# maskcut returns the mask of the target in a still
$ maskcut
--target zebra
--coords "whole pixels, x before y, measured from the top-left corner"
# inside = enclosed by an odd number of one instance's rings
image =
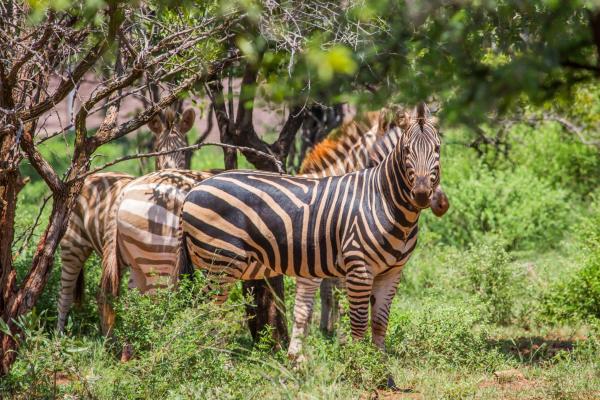
[[[387,109],[382,110],[367,116],[372,128],[360,134],[361,123],[347,130],[347,134],[341,136],[335,131],[325,140],[317,145],[304,159],[300,169],[300,174],[307,177],[318,178],[338,175],[378,165],[391,152],[398,142],[402,133],[402,129],[392,129],[398,124],[398,120],[407,117],[395,110]],[[288,354],[295,359],[300,352],[302,339],[306,334],[312,314],[315,293],[314,282],[318,282],[320,278],[310,278],[296,277],[296,290],[292,333]],[[327,278],[320,283],[321,297],[321,316],[320,329],[331,334],[338,315],[337,302],[333,294],[333,288],[343,289],[341,282],[337,279]],[[439,185],[434,192],[431,202],[431,209],[436,216],[440,217],[449,209],[449,201]],[[354,145],[360,142],[360,146]]]
[[[138,288],[142,294],[169,286],[175,265],[175,255],[178,247],[179,227],[179,215],[184,198],[193,187],[215,174],[211,171],[197,171],[168,169],[149,174],[136,179],[129,183],[121,192],[116,211],[116,238],[117,248],[122,264],[130,267],[129,288]],[[116,281],[110,282],[102,281],[106,289],[116,287]],[[117,279],[118,275],[114,270],[105,273],[113,279]]]
[[[69,312],[74,302],[81,304],[84,286],[84,273],[83,266],[93,251],[101,256],[104,286],[116,281],[114,274],[118,274],[118,259],[114,247],[114,241],[116,225],[114,219],[117,201],[124,187],[135,179],[132,175],[108,172],[94,174],[86,178],[77,202],[71,214],[66,232],[60,242],[62,263],[61,272],[61,287],[59,292],[57,330],[63,333]],[[170,110],[156,115],[147,125],[155,135],[154,150],[171,150],[185,145],[185,136],[193,125],[195,114],[193,109],[189,108],[178,117]],[[101,292],[99,302],[102,332],[106,334],[113,324],[114,315],[104,300]],[[156,167],[171,166],[183,168],[181,153],[171,153],[156,157]],[[104,271],[112,273],[114,275],[106,275]],[[111,292],[115,292],[117,288],[111,288]]]
[[[74,302],[79,306],[82,302],[84,287],[84,271],[83,267],[86,261],[94,250],[102,259],[102,269],[108,269],[111,263],[117,263],[112,250],[114,243],[114,210],[120,191],[135,178],[126,174],[110,172],[93,174],[86,178],[83,186],[69,220],[67,230],[60,243],[61,251],[61,284],[58,302],[58,313],[57,330],[63,333],[68,313]],[[106,320],[104,307],[100,306],[102,332],[106,332],[113,321]]]
[[[417,243],[418,221],[421,210],[430,206],[431,198],[440,181],[440,139],[427,106],[421,102],[408,116],[402,126],[404,132],[391,153],[377,166],[344,175],[317,179],[253,171],[226,172],[205,180],[190,191],[184,201],[181,215],[182,233],[177,263],[181,274],[190,273],[192,267],[206,270],[218,289],[214,300],[219,304],[226,301],[230,284],[239,279],[255,279],[265,276],[281,274],[311,278],[336,277],[345,278],[352,338],[363,339],[367,329],[370,304],[372,338],[375,345],[383,350],[391,302],[396,292],[403,267],[410,257]],[[313,279],[313,287],[315,292],[320,279]]]
[[[186,133],[193,127],[195,119],[195,111],[191,108],[187,108],[178,119],[174,110],[168,109],[166,112],[157,114],[149,121],[148,126],[154,134],[154,147],[155,151],[161,151],[172,150],[184,147],[188,145]],[[172,169],[182,169],[186,168],[186,159],[184,151],[156,157],[155,160],[155,170]]]

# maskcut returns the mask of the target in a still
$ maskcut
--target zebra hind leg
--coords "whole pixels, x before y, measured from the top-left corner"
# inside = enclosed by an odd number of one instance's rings
[[[68,314],[76,298],[81,298],[84,289],[83,282],[83,266],[93,251],[92,247],[86,246],[76,242],[72,237],[66,235],[61,242],[61,259],[62,263],[61,270],[61,286],[58,303],[58,313],[57,330],[62,333],[64,330]]]
[[[206,291],[211,293],[213,299],[216,304],[219,305],[223,304],[228,298],[231,287],[242,278],[243,272],[247,266],[247,264],[237,261],[231,261],[227,262],[213,261],[207,269],[208,272],[207,277],[208,283],[207,281]]]
[[[296,290],[294,310],[294,321],[291,340],[288,349],[288,358],[301,362],[299,355],[302,349],[302,340],[306,335],[312,314],[316,292],[322,280],[321,278],[308,278],[298,277],[296,280]]]

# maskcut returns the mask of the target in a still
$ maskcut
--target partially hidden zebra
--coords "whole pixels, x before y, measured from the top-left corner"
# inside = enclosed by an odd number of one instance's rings
[[[342,125],[342,130],[347,132],[343,135],[339,135],[335,130],[323,141],[317,145],[304,159],[299,172],[303,176],[314,178],[320,178],[339,175],[378,165],[394,148],[400,139],[402,129],[397,129],[401,119],[409,118],[402,113],[393,109],[383,109],[375,113],[369,113],[364,122],[368,122],[369,129],[365,131],[365,123],[357,124],[351,130]],[[296,292],[293,328],[289,349],[290,357],[296,357],[301,349],[301,340],[306,334],[312,314],[315,292],[315,282],[319,282],[321,278],[309,278],[297,277],[296,282]],[[333,288],[342,289],[342,285],[338,279],[326,278],[320,283],[321,295],[321,316],[320,329],[332,334],[338,313],[337,302],[333,293]],[[449,207],[449,201],[439,185],[435,190],[431,200],[431,208],[434,214],[439,217],[443,216]]]
[[[84,273],[83,266],[94,250],[102,259],[103,281],[115,281],[114,276],[106,276],[105,271],[118,274],[118,256],[114,248],[116,202],[123,188],[135,178],[131,175],[119,173],[107,172],[97,173],[86,178],[75,207],[72,211],[66,232],[60,243],[62,264],[61,271],[61,288],[59,293],[57,330],[63,333],[69,311],[74,302],[80,303],[83,296]],[[170,109],[157,115],[147,124],[155,136],[153,150],[170,150],[185,146],[185,135],[193,125],[195,114],[191,107],[178,116]],[[107,333],[113,323],[114,316],[105,299],[99,298],[99,308],[103,333]],[[175,152],[156,157],[156,167],[170,166],[183,168],[181,153]]]
[[[170,284],[176,262],[175,257],[179,243],[180,229],[179,217],[184,198],[191,189],[203,180],[213,176],[212,172],[202,172],[169,169],[152,173],[133,180],[122,191],[116,210],[116,236],[117,248],[122,264],[130,267],[130,277],[129,286],[137,288],[143,293],[166,287]],[[103,278],[103,288],[109,292],[116,292],[118,284],[116,271],[106,271],[107,279],[113,279],[112,283]]]
[[[432,195],[440,181],[440,138],[426,106],[421,103],[407,118],[400,140],[389,155],[375,167],[339,176],[316,179],[253,171],[226,172],[205,180],[189,192],[184,202],[182,213],[182,246],[178,255],[178,265],[182,273],[189,273],[192,266],[206,270],[218,289],[216,300],[219,304],[227,298],[230,284],[239,279],[253,279],[280,274],[310,278],[345,277],[352,336],[356,339],[364,337],[367,329],[370,304],[372,337],[376,346],[383,348],[390,306],[398,285],[403,267],[416,247],[419,215],[422,209],[429,207]],[[313,285],[316,292],[318,280]]]
[[[191,108],[187,108],[179,117],[173,109],[168,109],[164,112],[156,114],[148,124],[149,129],[154,133],[154,146],[155,151],[171,150],[184,147],[188,144],[186,133],[192,128],[195,120],[195,111]],[[155,157],[155,170],[172,169],[181,169],[186,168],[186,161],[185,152],[177,152],[162,156]]]

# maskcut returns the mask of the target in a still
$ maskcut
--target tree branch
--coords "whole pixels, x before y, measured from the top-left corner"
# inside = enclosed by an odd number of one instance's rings
[[[273,163],[279,173],[285,174],[281,161],[280,161],[274,156],[249,147],[210,142],[205,142],[175,149],[139,154],[129,155],[121,157],[76,177],[68,181],[67,184],[70,184],[78,180],[84,179],[88,176],[114,165],[122,162],[134,159],[153,157],[184,151],[195,150],[205,146],[216,146],[228,149],[237,150],[250,153],[267,160]]]

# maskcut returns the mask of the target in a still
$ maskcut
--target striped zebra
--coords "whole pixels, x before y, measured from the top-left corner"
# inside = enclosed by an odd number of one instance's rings
[[[151,292],[158,288],[163,288],[169,285],[175,266],[175,257],[179,241],[179,216],[184,198],[191,189],[203,180],[212,176],[213,172],[202,172],[168,169],[143,176],[134,180],[121,190],[121,194],[116,211],[116,235],[117,249],[122,263],[130,268],[129,288],[138,288],[142,293]],[[111,291],[118,286],[116,271],[107,271],[107,275],[112,277],[113,282],[103,281],[107,290]]]
[[[310,278],[344,277],[350,306],[349,314],[353,339],[360,339],[366,334],[370,303],[372,337],[376,346],[383,348],[390,306],[398,285],[403,267],[416,247],[419,211],[430,206],[430,199],[440,180],[440,140],[427,107],[420,103],[405,122],[400,140],[393,150],[378,166],[340,176],[321,178],[298,177],[253,171],[226,172],[205,180],[189,192],[184,202],[182,213],[182,245],[178,257],[180,272],[189,274],[191,266],[206,270],[215,281],[219,290],[216,295],[217,304],[226,301],[230,284],[239,279],[253,279],[280,274]],[[315,279],[313,285],[315,292],[319,282]]]
[[[300,172],[304,176],[315,178],[322,178],[328,176],[334,176],[378,165],[394,148],[400,139],[403,130],[397,128],[400,119],[407,117],[393,110],[384,109],[369,116],[370,128],[365,131],[364,124],[359,124],[347,129],[348,133],[341,135],[334,131],[329,138],[318,144],[307,156],[303,161]],[[309,278],[297,277],[293,330],[289,350],[291,357],[300,353],[302,339],[306,334],[312,314],[315,292],[315,283],[321,278]],[[320,283],[321,303],[321,317],[320,328],[331,334],[339,312],[336,299],[333,294],[333,288],[344,289],[339,279],[327,278]],[[440,217],[449,209],[449,201],[439,185],[434,192],[431,203],[431,208],[435,215]],[[360,146],[354,145],[360,142]]]
[[[117,263],[112,250],[114,243],[114,211],[118,196],[123,188],[134,179],[131,175],[108,172],[95,174],[86,178],[81,192],[70,217],[67,230],[60,243],[62,264],[61,271],[61,285],[58,302],[58,315],[57,330],[63,333],[69,309],[74,302],[81,304],[84,287],[84,271],[83,266],[93,251],[102,257],[102,269],[109,269],[111,263]],[[102,328],[104,332],[112,321],[105,321],[104,314],[105,310],[100,306]]]
[[[82,189],[71,215],[66,232],[60,243],[62,264],[61,271],[61,286],[59,294],[57,330],[63,333],[69,311],[75,301],[79,304],[83,298],[84,280],[83,266],[93,251],[102,257],[102,266],[103,282],[113,283],[118,281],[114,276],[119,274],[118,254],[115,250],[114,241],[116,225],[114,219],[116,211],[117,200],[125,186],[133,181],[134,177],[126,174],[108,172],[95,174],[86,178]],[[175,149],[185,145],[185,136],[193,125],[195,114],[192,109],[186,109],[179,118],[170,110],[158,114],[149,122],[148,126],[155,136],[154,151]],[[100,292],[99,311],[101,315],[102,332],[106,334],[113,323],[114,315]],[[156,157],[156,167],[172,165],[183,168],[182,153],[171,153]],[[109,290],[116,294],[117,288]]]

